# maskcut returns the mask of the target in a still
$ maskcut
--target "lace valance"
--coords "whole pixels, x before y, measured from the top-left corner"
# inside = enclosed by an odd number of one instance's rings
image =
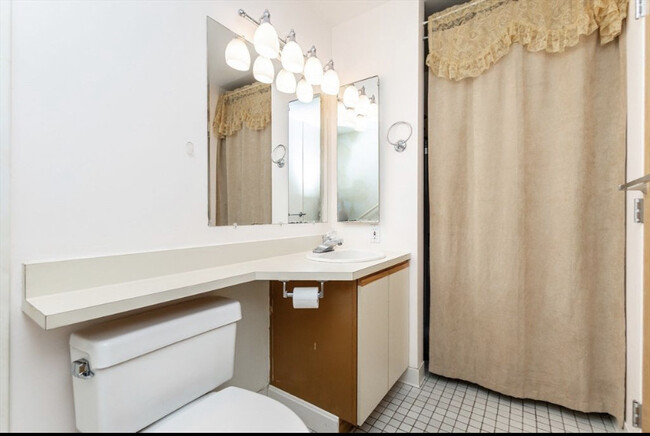
[[[429,54],[426,62],[435,76],[455,80],[459,80],[480,75],[508,53],[512,44],[519,43],[532,52],[544,50],[551,53],[563,52],[567,48],[577,45],[581,36],[590,34],[599,28],[601,45],[613,40],[621,33],[622,23],[626,16],[628,0],[484,0],[473,4],[462,4],[432,15],[428,18],[428,34]]]
[[[220,137],[232,136],[245,126],[252,130],[263,130],[270,123],[272,110],[271,103],[271,84],[254,83],[235,90],[222,94],[218,100],[216,114],[213,121],[212,126],[214,133]]]

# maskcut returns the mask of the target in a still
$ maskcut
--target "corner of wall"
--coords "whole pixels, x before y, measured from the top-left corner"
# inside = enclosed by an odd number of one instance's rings
[[[10,330],[10,299],[11,293],[10,270],[10,233],[9,229],[10,217],[10,191],[9,187],[10,177],[11,108],[11,81],[10,77],[11,63],[11,1],[0,1],[0,238],[3,242],[0,246],[0,432],[9,432],[9,352]]]

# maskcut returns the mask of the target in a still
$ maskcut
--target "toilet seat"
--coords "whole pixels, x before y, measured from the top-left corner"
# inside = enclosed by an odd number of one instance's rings
[[[234,387],[229,387],[220,391],[207,394],[177,410],[146,428],[142,432],[209,432],[213,433],[224,432],[309,432],[309,430],[299,417],[287,407],[279,402],[260,394]]]

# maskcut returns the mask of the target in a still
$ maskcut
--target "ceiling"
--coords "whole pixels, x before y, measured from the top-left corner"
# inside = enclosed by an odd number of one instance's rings
[[[319,1],[312,1],[306,2],[318,18],[324,21],[332,27],[336,25],[349,20],[365,12],[386,2],[388,0],[321,0]],[[425,8],[425,18],[434,13],[459,4],[468,2],[470,0],[424,0]]]
[[[387,0],[322,0],[318,1],[313,1],[303,2],[313,10],[315,15],[332,27],[336,25],[349,20],[365,12],[386,2]]]

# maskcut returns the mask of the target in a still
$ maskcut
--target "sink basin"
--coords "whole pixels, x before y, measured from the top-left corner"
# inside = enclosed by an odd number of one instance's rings
[[[364,250],[359,250],[351,249],[349,250],[343,249],[333,251],[324,253],[315,253],[311,252],[306,255],[306,259],[320,262],[339,263],[345,263],[364,262],[382,259],[387,256],[383,253],[378,251]]]

